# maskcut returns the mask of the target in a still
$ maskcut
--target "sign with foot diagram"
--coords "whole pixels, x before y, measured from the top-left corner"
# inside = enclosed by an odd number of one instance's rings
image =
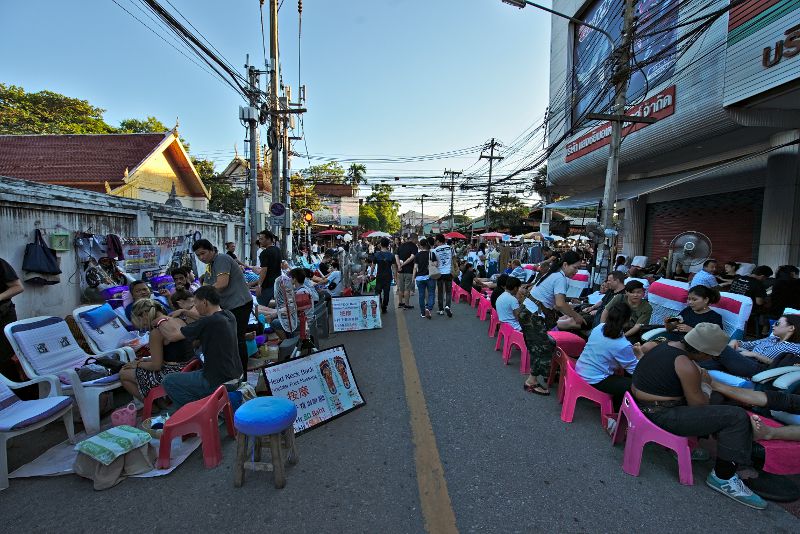
[[[343,346],[338,346],[283,363],[265,368],[264,372],[273,396],[285,398],[293,402],[297,408],[297,417],[294,423],[294,432],[298,434],[311,429],[364,405],[365,401],[359,391]]]
[[[375,295],[368,296],[338,297],[331,299],[332,310],[333,332],[339,332],[374,329],[378,329],[382,327],[379,297]]]

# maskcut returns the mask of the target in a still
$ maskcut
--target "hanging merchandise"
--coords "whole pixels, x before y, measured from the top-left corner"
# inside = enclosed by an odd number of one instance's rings
[[[22,269],[24,271],[23,280],[28,283],[38,285],[53,285],[60,282],[59,276],[62,272],[59,266],[59,260],[54,250],[48,247],[45,243],[40,230],[35,230],[35,238],[33,243],[27,243],[23,260]]]
[[[58,229],[50,233],[49,238],[50,242],[50,246],[53,250],[58,251],[65,251],[69,250],[70,246],[69,239],[70,235],[69,232]]]

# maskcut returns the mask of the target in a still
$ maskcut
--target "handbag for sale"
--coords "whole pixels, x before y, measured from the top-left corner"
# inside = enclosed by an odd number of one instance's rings
[[[437,265],[434,264],[435,255],[431,252],[429,255],[429,262],[428,266],[429,276],[430,279],[435,280],[440,279],[441,273]]]
[[[23,280],[28,283],[39,285],[52,285],[60,282],[59,276],[62,272],[59,266],[59,262],[55,252],[45,244],[40,229],[35,230],[35,237],[34,242],[26,245],[22,266],[23,274]]]

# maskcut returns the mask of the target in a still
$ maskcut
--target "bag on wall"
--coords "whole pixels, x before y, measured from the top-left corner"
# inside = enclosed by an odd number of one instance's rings
[[[60,282],[59,276],[61,272],[58,258],[55,252],[45,244],[40,229],[35,230],[35,237],[34,242],[26,245],[22,266],[23,274],[23,281],[33,284],[40,285],[52,285]]]

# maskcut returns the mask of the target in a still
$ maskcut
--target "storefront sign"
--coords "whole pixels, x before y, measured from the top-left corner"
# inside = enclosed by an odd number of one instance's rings
[[[366,404],[359,391],[343,346],[337,346],[308,356],[265,368],[265,376],[273,396],[287,399],[293,402],[297,408],[297,416],[294,423],[294,430],[296,434],[309,430]]]
[[[321,196],[322,207],[314,212],[316,223],[323,225],[358,226],[359,210],[359,206],[358,199],[354,197]]]
[[[336,297],[331,300],[332,306],[333,332],[354,331],[372,329],[378,329],[382,327],[379,301],[379,297],[375,295],[369,296],[345,297]]]
[[[672,115],[675,111],[676,89],[674,85],[667,88],[638,105],[628,109],[626,113],[633,116],[649,117],[657,119],[662,119]],[[580,137],[567,144],[565,161],[569,162],[594,151],[610,143],[611,129],[611,122],[606,122]],[[626,123],[622,130],[622,137],[646,127],[647,123]]]
[[[793,0],[751,0],[733,6],[729,15],[726,57],[724,105],[732,105],[765,92],[794,80],[800,78],[800,2]]]

